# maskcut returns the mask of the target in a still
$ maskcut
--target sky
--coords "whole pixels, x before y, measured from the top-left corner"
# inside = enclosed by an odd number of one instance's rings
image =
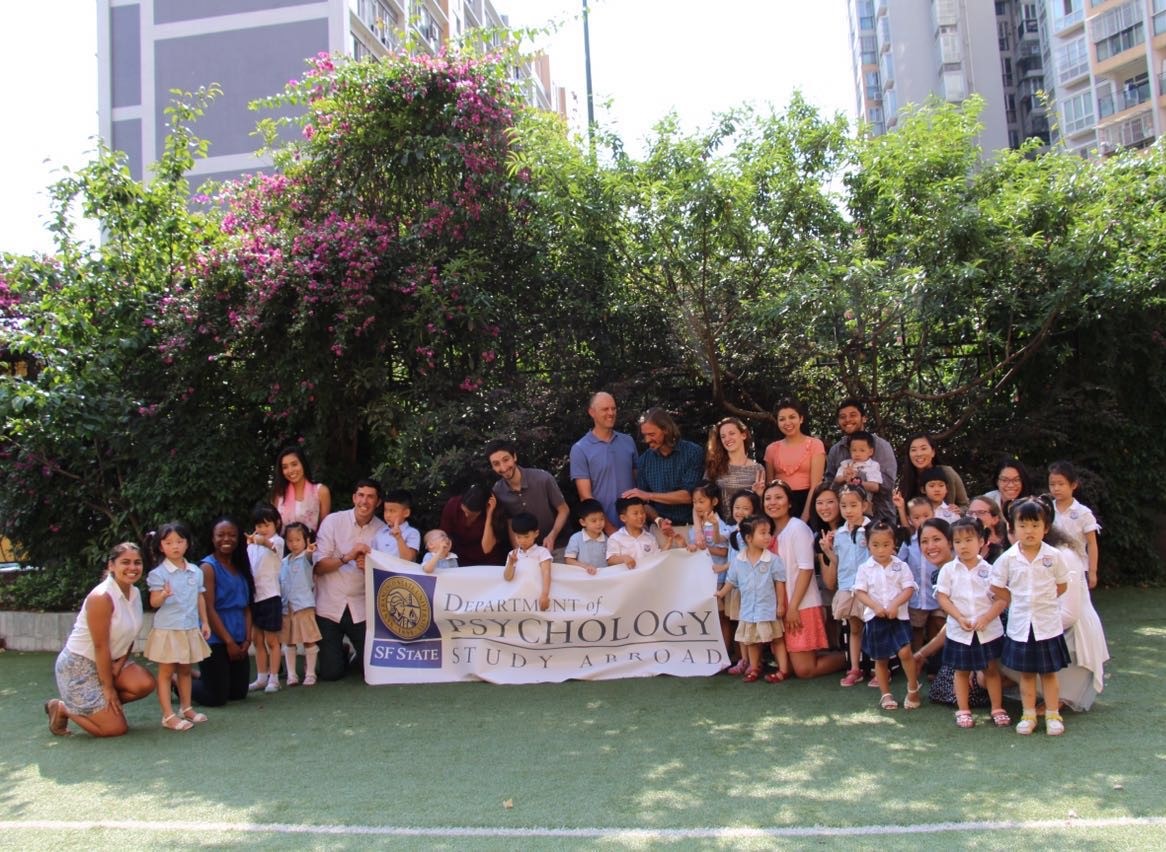
[[[826,115],[841,111],[853,120],[854,90],[845,0],[590,0],[590,46],[597,121],[618,133],[631,153],[639,152],[653,125],[674,108],[688,130],[707,126],[716,113],[742,103],[783,108],[796,88]],[[11,120],[0,138],[0,251],[27,253],[52,249],[44,223],[48,208],[45,190],[63,167],[78,168],[90,158],[97,132],[96,3],[74,0],[55,6],[50,37],[41,3],[0,1],[0,44],[10,69],[6,108]],[[570,113],[581,128],[586,122],[581,0],[493,0],[514,26],[542,27],[552,20],[560,23],[557,33],[539,40],[550,54],[553,81],[568,88]]]

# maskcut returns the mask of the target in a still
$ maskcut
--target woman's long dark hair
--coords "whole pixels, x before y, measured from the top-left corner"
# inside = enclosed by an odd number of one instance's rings
[[[282,471],[282,459],[287,455],[295,455],[300,462],[304,472],[305,482],[314,482],[310,464],[303,450],[300,446],[292,444],[286,446],[279,451],[275,458],[272,492],[273,502],[278,502],[285,494],[289,484]]]

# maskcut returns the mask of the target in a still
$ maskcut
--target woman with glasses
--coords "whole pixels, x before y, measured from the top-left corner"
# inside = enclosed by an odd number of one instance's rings
[[[996,467],[993,478],[996,488],[984,495],[995,501],[1000,507],[1002,514],[1007,515],[1009,506],[1014,501],[1021,497],[1031,496],[1034,492],[1031,479],[1023,464],[1017,459],[1010,457],[1000,461]]]
[[[1003,553],[1007,546],[1007,526],[1000,508],[996,501],[987,495],[980,495],[971,500],[968,508],[967,515],[980,520],[988,534],[988,538],[981,550],[981,555],[987,562],[991,563]]]

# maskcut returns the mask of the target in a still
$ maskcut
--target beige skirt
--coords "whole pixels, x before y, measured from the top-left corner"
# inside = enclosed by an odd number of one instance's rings
[[[157,663],[196,663],[210,656],[211,650],[198,629],[152,629],[147,638],[145,650],[146,658]]]
[[[739,621],[741,598],[739,588],[733,586],[725,597],[725,602],[724,611],[728,619],[735,621]]]
[[[295,612],[284,617],[281,633],[281,642],[286,645],[295,645],[319,642],[322,638],[316,620],[314,607],[309,607]]]
[[[783,636],[783,626],[780,620],[761,622],[739,622],[735,637],[736,641],[746,644],[766,644]]]

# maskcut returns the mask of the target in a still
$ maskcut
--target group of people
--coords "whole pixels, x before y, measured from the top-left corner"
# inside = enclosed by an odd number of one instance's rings
[[[920,706],[920,677],[942,651],[930,698],[956,705],[959,727],[974,725],[971,707],[988,705],[994,725],[1012,724],[1001,702],[1006,675],[1019,684],[1022,709],[1019,733],[1035,730],[1040,686],[1047,732],[1062,733],[1061,706],[1086,710],[1103,687],[1104,635],[1088,594],[1097,581],[1097,522],[1076,499],[1077,475],[1067,461],[1049,466],[1047,497],[1037,498],[1026,466],[1008,458],[995,470],[996,489],[971,499],[957,471],[939,463],[928,434],[908,439],[902,470],[888,441],[868,430],[863,402],[847,398],[836,407],[840,435],[830,448],[806,432],[806,410],[793,399],[779,403],[774,416],[781,435],[756,460],[750,429],[731,416],[712,426],[705,446],[683,439],[674,418],[662,408],[648,409],[637,421],[644,449],[615,428],[618,407],[611,394],[600,392],[588,404],[592,427],[570,450],[570,475],[578,498],[574,513],[551,472],[521,465],[515,443],[498,439],[485,446],[485,459],[498,478],[491,487],[476,483],[443,505],[438,526],[425,534],[411,525],[412,495],[369,478],[355,483],[351,509],[333,512],[328,487],[312,481],[308,459],[297,445],[278,454],[270,499],[256,505],[248,528],[225,516],[212,524],[211,551],[195,565],[185,560],[193,538],[183,523],[162,526],[152,540],[147,587],[155,616],[144,654],[157,665],[163,726],[186,731],[208,718],[193,706],[216,707],[256,690],[279,692],[281,667],[288,686],[336,680],[364,663],[366,557],[373,549],[438,572],[469,564],[499,565],[507,581],[519,572],[538,571],[543,609],[549,601],[556,563],[593,574],[610,565],[632,569],[664,548],[707,549],[713,562],[722,629],[735,658],[727,671],[752,682],[842,674],[840,686],[877,685],[882,709],[898,709],[890,684],[896,666],[907,676],[906,709]],[[88,597],[56,665],[60,697],[45,704],[53,734],[67,733],[69,719],[96,736],[125,732],[121,703],[150,695],[156,678],[129,656],[144,613],[136,584],[146,566],[138,546],[123,542],[110,556],[107,576]],[[297,647],[304,648],[303,676],[298,668]],[[250,678],[252,648],[258,673]]]

